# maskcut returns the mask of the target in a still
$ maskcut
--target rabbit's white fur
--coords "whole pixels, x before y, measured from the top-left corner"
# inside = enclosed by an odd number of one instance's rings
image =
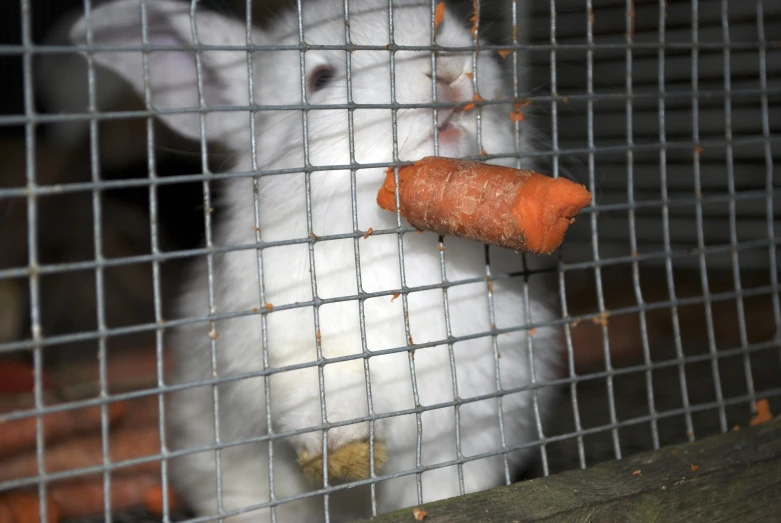
[[[246,111],[212,111],[203,118],[205,139],[224,141],[237,151],[235,172],[290,169],[294,172],[257,177],[234,178],[226,184],[226,214],[214,233],[215,246],[254,246],[257,241],[282,242],[259,251],[251,248],[213,255],[212,306],[206,258],[198,259],[180,307],[186,317],[233,316],[211,322],[202,320],[178,329],[170,343],[175,352],[176,374],[168,381],[181,384],[263,371],[265,356],[271,369],[299,366],[270,376],[269,411],[262,375],[218,385],[221,484],[220,510],[230,512],[311,491],[296,462],[299,452],[321,453],[322,431],[300,432],[275,441],[271,450],[266,440],[234,445],[238,441],[267,436],[269,419],[276,434],[322,425],[318,366],[300,366],[317,360],[316,339],[320,340],[324,360],[362,353],[384,351],[367,359],[347,359],[322,366],[327,422],[339,422],[368,416],[365,361],[371,378],[372,409],[375,415],[404,410],[408,414],[377,419],[373,437],[387,446],[389,460],[379,474],[392,474],[486,453],[490,455],[463,464],[463,483],[466,493],[505,483],[503,450],[538,438],[531,394],[527,389],[495,399],[498,381],[505,390],[530,385],[532,370],[524,324],[552,319],[553,293],[537,288],[536,278],[530,278],[527,311],[522,276],[495,280],[492,286],[493,319],[490,315],[484,246],[449,237],[442,252],[433,233],[403,235],[403,272],[407,289],[424,288],[394,300],[391,295],[402,288],[398,234],[378,234],[354,240],[354,232],[395,228],[396,216],[378,208],[374,198],[384,176],[384,168],[358,169],[355,176],[356,211],[353,215],[349,169],[311,171],[311,232],[316,238],[342,234],[343,238],[315,242],[310,256],[305,177],[302,111],[295,109],[255,112],[256,164],[251,153],[250,114]],[[170,460],[176,489],[200,517],[218,513],[215,451],[206,449],[215,445],[215,390],[208,384],[173,393],[167,412],[171,450],[202,449]],[[155,109],[169,109],[199,106],[194,53],[157,51],[149,55],[149,84]],[[300,54],[298,50],[253,52],[254,103],[263,106],[301,104]],[[207,50],[201,54],[203,103],[212,107],[249,105],[247,52]],[[313,166],[351,164],[347,110],[329,109],[308,112],[308,162]],[[353,113],[354,161],[365,164],[393,161],[392,111],[386,108],[356,109]],[[384,50],[350,52],[353,103],[389,104],[391,100],[389,52]],[[124,46],[141,44],[140,0],[120,0],[95,8],[91,17],[95,44]],[[432,102],[431,53],[424,51],[395,52],[395,100],[401,104]],[[146,3],[150,45],[192,45],[190,4],[162,0]],[[398,157],[410,161],[433,154],[432,109],[407,108],[397,111]],[[343,2],[323,0],[303,3],[305,41],[311,45],[344,45]],[[385,45],[389,42],[387,0],[351,1],[350,38],[354,44]],[[334,67],[337,76],[324,89],[306,93],[310,104],[347,104],[345,51],[311,49],[305,53],[306,75],[320,66]],[[431,2],[396,0],[394,14],[396,45],[430,45]],[[440,95],[451,101],[472,99],[472,53],[441,52],[437,60]],[[439,155],[455,157],[478,155],[475,112],[441,110],[439,118],[444,130],[448,115],[454,132],[440,138]],[[196,15],[197,41],[209,45],[247,45],[245,24],[205,10]],[[514,154],[517,148],[505,105],[482,108],[482,147],[490,154]],[[417,473],[377,483],[378,512],[419,504]],[[424,471],[420,477],[423,503],[461,493],[456,464]],[[538,328],[534,337],[534,370],[537,383],[552,379],[561,341],[552,329]],[[145,87],[141,53],[96,52],[97,62],[121,74],[141,93]],[[297,18],[294,12],[251,34],[254,45],[299,44]],[[329,498],[333,521],[368,515],[368,493],[353,489]],[[323,497],[311,497],[277,506],[277,521],[316,521],[323,518]],[[477,73],[479,93],[488,100],[504,87],[500,66],[493,56],[480,54]],[[437,42],[444,46],[472,46],[470,31],[449,12],[438,29]],[[364,421],[328,430],[328,449],[369,438],[369,423]],[[521,256],[508,250],[490,248],[490,271],[499,275],[522,270]],[[202,138],[199,112],[161,115],[169,125],[188,137]],[[448,348],[441,269],[447,282],[473,281],[447,288],[451,335],[468,337]],[[261,521],[269,518],[269,508],[241,513],[228,521]],[[527,462],[531,449],[507,453],[509,469]],[[413,383],[422,407],[451,402],[449,406],[423,411],[417,424]],[[540,412],[545,418],[551,395],[547,389],[539,389]],[[70,33],[75,42],[85,42],[85,23],[81,20]],[[268,462],[273,453],[274,493],[270,496]],[[268,303],[275,309],[266,316],[265,337],[260,313]],[[412,353],[401,350],[409,344],[433,344]],[[517,328],[491,337],[492,323],[498,330]],[[456,448],[456,419],[459,419],[460,449]],[[362,307],[366,324],[358,323]],[[455,409],[454,398],[466,401]],[[312,318],[319,316],[319,333]]]

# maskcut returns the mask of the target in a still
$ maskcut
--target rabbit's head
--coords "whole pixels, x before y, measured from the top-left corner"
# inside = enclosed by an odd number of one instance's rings
[[[481,153],[512,156],[516,150],[506,106],[488,104],[477,108],[471,102],[495,99],[503,87],[500,66],[492,52],[474,52],[475,42],[465,21],[446,11],[434,30],[431,2],[420,0],[395,1],[391,13],[385,0],[352,1],[346,18],[343,3],[330,0],[303,1],[301,24],[294,8],[261,30],[214,12],[192,10],[189,3],[166,0],[145,3],[143,11],[140,0],[120,0],[99,6],[70,31],[74,43],[99,47],[93,54],[97,63],[118,73],[146,98],[164,121],[186,137],[221,141],[239,153],[244,168],[251,168],[253,144],[258,168],[281,168],[366,163],[412,160],[435,153],[455,157]],[[440,106],[434,119],[434,92]],[[154,49],[144,55],[140,48]],[[433,54],[432,43],[440,48]],[[437,134],[438,150],[433,145]]]

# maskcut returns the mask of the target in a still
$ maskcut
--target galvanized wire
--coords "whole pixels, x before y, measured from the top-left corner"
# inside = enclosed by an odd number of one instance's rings
[[[31,1],[22,0],[22,45],[0,45],[0,55],[21,55],[24,63],[25,114],[0,116],[0,127],[24,125],[26,145],[26,187],[0,187],[0,199],[26,198],[28,266],[0,268],[0,279],[29,278],[31,338],[0,343],[0,355],[30,350],[35,370],[34,407],[1,415],[0,421],[36,418],[37,476],[0,482],[0,491],[31,485],[38,488],[42,521],[46,516],[45,496],[51,482],[101,473],[105,521],[112,520],[111,473],[139,464],[161,461],[164,521],[170,520],[168,463],[172,459],[204,451],[214,452],[216,463],[217,516],[190,519],[194,522],[224,519],[256,509],[268,509],[276,522],[278,505],[322,495],[325,521],[331,521],[332,494],[354,486],[369,485],[372,517],[377,515],[377,485],[402,476],[415,480],[418,504],[424,501],[423,473],[454,466],[461,494],[465,493],[464,465],[480,459],[501,456],[505,484],[513,481],[509,456],[516,451],[538,449],[544,475],[549,475],[549,445],[570,439],[576,443],[580,468],[588,467],[584,437],[609,431],[615,459],[623,457],[620,428],[648,424],[653,448],[661,447],[660,421],[682,416],[689,441],[696,439],[693,414],[716,409],[721,431],[728,431],[726,407],[758,400],[751,355],[777,346],[779,340],[749,341],[745,299],[770,297],[777,336],[781,333],[781,311],[777,273],[774,201],[780,188],[775,184],[773,148],[781,139],[771,131],[770,101],[781,89],[768,87],[767,51],[781,49],[781,43],[765,39],[763,0],[756,0],[757,42],[733,42],[730,38],[728,0],[720,0],[722,43],[699,41],[700,4],[693,0],[691,8],[691,43],[666,41],[666,0],[658,2],[658,42],[638,42],[635,38],[634,0],[624,2],[626,36],[622,42],[596,42],[593,0],[586,0],[584,18],[585,43],[558,43],[557,0],[549,0],[550,43],[529,43],[514,29],[509,43],[477,45],[482,29],[478,23],[472,47],[442,47],[435,41],[436,0],[430,1],[431,39],[429,46],[405,46],[394,43],[395,5],[388,0],[389,46],[352,44],[349,20],[352,2],[343,0],[345,45],[307,45],[302,0],[296,0],[298,45],[257,46],[253,42],[252,0],[246,0],[246,46],[202,46],[195,19],[198,0],[190,0],[190,27],[197,74],[198,107],[162,110],[153,107],[147,52],[181,48],[149,45],[148,0],[141,0],[141,45],[134,48],[94,45],[90,0],[85,0],[86,46],[34,45],[31,34]],[[481,160],[514,158],[519,169],[535,159],[550,158],[554,178],[563,174],[562,159],[571,156],[587,157],[588,189],[597,196],[600,154],[622,154],[626,163],[626,202],[594,203],[582,212],[588,219],[591,254],[589,260],[559,260],[553,269],[531,271],[524,261],[514,272],[498,274],[492,269],[489,248],[485,249],[484,276],[455,280],[448,275],[444,237],[439,239],[439,283],[410,286],[403,236],[413,231],[396,212],[396,227],[371,232],[373,236],[397,235],[399,288],[372,292],[364,290],[361,263],[361,240],[367,232],[359,228],[356,175],[360,169],[392,167],[398,182],[399,156],[399,110],[431,108],[435,155],[439,152],[438,110],[467,105],[437,101],[436,74],[431,75],[432,103],[401,104],[396,101],[396,52],[430,51],[432,72],[437,70],[438,51],[471,53],[472,83],[476,94],[483,52],[508,51],[512,72],[512,98],[486,100],[476,107],[477,149],[482,152],[482,107],[511,103],[528,94],[521,81],[526,53],[545,52],[550,62],[550,92],[525,97],[536,105],[549,107],[551,142],[548,149],[527,150],[523,125],[514,122],[514,152],[479,156]],[[220,341],[213,335],[210,344],[211,378],[175,385],[167,384],[163,369],[164,336],[167,330],[209,320],[213,332],[218,321],[251,316],[261,325],[263,364],[259,371],[221,375],[217,364]],[[312,299],[250,311],[220,310],[215,297],[215,257],[230,252],[255,251],[259,303],[266,304],[262,255],[266,248],[307,245]],[[325,359],[319,334],[315,337],[316,359],[310,362],[272,368],[268,358],[268,314],[311,307],[315,332],[321,332],[320,308],[348,301],[357,302],[362,351],[356,354]],[[91,193],[93,259],[71,263],[40,263],[38,205],[41,197],[80,193]],[[100,406],[102,464],[54,473],[45,471],[43,415],[88,407]],[[41,324],[40,276],[70,273],[79,270],[94,271],[97,308],[95,331],[43,336]],[[36,127],[52,123],[89,121],[90,181],[49,187],[36,183]],[[32,60],[34,55],[71,53],[86,51],[89,103],[84,114],[39,114],[34,106]],[[95,398],[45,406],[42,387],[43,349],[77,341],[97,342],[99,393]],[[104,191],[134,187],[148,189],[151,249],[148,254],[107,259],[104,255],[102,219]],[[530,382],[503,387],[498,340],[501,335],[544,327],[563,328],[568,368],[566,376],[542,384],[535,373],[535,351],[544,350],[526,335]],[[643,364],[615,367],[611,360],[611,340],[606,322],[600,323],[604,370],[580,376],[575,370],[574,324],[607,316],[638,315]],[[119,462],[110,460],[108,408],[112,402],[156,396],[161,454]],[[205,246],[166,253],[160,247],[158,192],[161,186],[191,182],[201,183]],[[306,192],[306,237],[265,241],[261,229],[260,181],[265,177],[304,172]],[[142,52],[145,83],[143,111],[97,111],[94,53],[104,51]],[[137,263],[151,263],[154,295],[154,322],[120,327],[106,325],[106,270]],[[237,510],[227,510],[223,503],[222,451],[250,442],[267,444],[269,501]],[[130,118],[145,118],[148,177],[134,180],[104,180],[101,175],[99,123]],[[204,386],[212,388],[214,444],[185,450],[167,448],[165,394]],[[323,486],[288,498],[275,493],[274,443],[292,435],[322,433]],[[272,422],[270,378],[275,375],[301,369],[317,369],[321,424],[296,430],[278,431]],[[109,394],[106,364],[109,338],[143,332],[155,334],[156,386],[139,391]],[[162,177],[156,162],[155,117],[195,112],[200,118],[200,173]],[[206,317],[165,320],[161,264],[195,256],[207,259],[208,310]],[[220,385],[252,378],[263,378],[266,434],[242,442],[225,442],[221,436]],[[255,232],[253,242],[243,245],[215,245],[213,226],[213,182],[251,178]],[[301,111],[303,166],[266,170],[258,161],[255,114],[280,110]],[[210,112],[246,111],[250,131],[251,167],[249,172],[211,172],[205,122]],[[315,237],[312,219],[312,174],[329,170],[349,170],[352,232]],[[263,106],[255,101],[254,51],[299,51],[301,103]],[[248,105],[216,108],[205,103],[202,52],[214,50],[246,51]],[[357,423],[369,424],[370,478],[333,486],[328,475],[329,430]],[[362,360],[367,410],[364,416],[334,422],[327,419],[325,366]],[[388,474],[375,469],[375,423],[397,416],[415,416],[417,433],[414,468]],[[371,380],[371,360],[382,356],[407,353],[413,407],[393,412],[375,412]],[[312,111],[339,109],[347,112],[349,164],[314,166],[310,163],[309,119]],[[356,293],[334,297],[319,297],[315,251],[317,243],[330,240],[353,241]],[[307,101],[307,52],[315,49],[343,53],[346,67],[346,104],[314,104]],[[483,338],[492,340],[494,392],[466,398],[460,397],[454,346],[458,343]],[[392,163],[360,164],[356,159],[354,111],[362,109],[391,110]],[[370,352],[366,339],[365,301],[400,295],[407,344]],[[352,53],[359,50],[388,51],[390,103],[356,103],[353,96]],[[453,399],[430,405],[421,404],[414,352],[439,346],[447,348]],[[487,399],[497,403],[498,447],[467,457],[462,450],[461,408]],[[451,323],[449,293],[456,287],[484,282],[490,329],[456,337]],[[409,294],[424,291],[442,291],[445,331],[444,338],[416,344],[411,336]],[[422,457],[424,414],[441,409],[453,409],[455,459],[425,466]],[[506,395],[529,392],[536,439],[521,443],[507,443],[503,405]],[[563,435],[546,431],[538,395],[546,387],[568,388],[575,429]],[[511,278],[522,279],[526,316],[510,327],[497,328],[493,283]],[[561,317],[544,321],[532,320],[529,281],[547,272],[556,273]],[[649,414],[621,419],[616,408],[615,378],[640,372],[643,376]],[[766,180],[763,188],[737,190],[734,149],[750,144],[762,146]],[[708,353],[694,356],[685,354],[678,308],[693,305],[704,307]],[[626,143],[601,144],[593,128],[601,101],[622,102],[626,117]],[[585,429],[577,385],[598,381],[607,384],[609,423]],[[631,256],[601,256],[600,213],[627,213],[627,240]],[[566,275],[589,270],[596,282],[596,311],[573,318],[569,309]],[[594,70],[599,51],[623,50],[625,65],[623,90],[596,92]],[[676,360],[653,362],[647,315],[660,310],[669,310]],[[606,303],[604,270],[621,264],[631,268],[633,305],[609,309]],[[565,103],[585,103],[586,146],[561,147],[559,116]],[[764,197],[768,233],[742,242],[738,235],[738,202]],[[585,93],[559,94],[560,53],[583,50],[586,64]],[[726,151],[727,192],[703,194],[701,153],[714,147]],[[690,151],[694,195],[670,197],[667,154],[672,150]],[[647,152],[658,154],[660,198],[637,200],[636,155]],[[759,88],[732,89],[731,52],[754,50],[758,54]],[[762,136],[735,136],[732,129],[733,106],[736,99],[760,101]],[[729,243],[710,246],[705,239],[703,205],[721,202],[729,207]],[[730,347],[718,347],[712,307],[721,302],[736,302],[739,343]],[[655,402],[653,372],[675,368],[680,382],[681,408],[661,411]],[[671,239],[670,210],[683,207],[695,208],[696,248],[680,248]],[[741,253],[768,249],[770,284],[747,288],[742,280]],[[686,365],[710,364],[715,400],[692,405],[687,386]],[[702,295],[682,298],[676,295],[674,260],[696,255]],[[691,60],[691,89],[667,89],[664,62],[669,51],[689,52]],[[642,253],[636,214],[647,209],[661,211],[662,250]],[[667,140],[667,104],[682,100],[691,101],[692,139]],[[700,138],[700,103],[711,98],[723,98],[724,137]],[[650,302],[641,289],[641,265],[652,260],[663,264],[668,299]],[[723,52],[723,89],[699,89],[699,56],[704,51]],[[637,103],[656,100],[659,139],[654,143],[635,143]],[[635,52],[655,51],[658,63],[656,92],[640,92],[634,82]],[[741,356],[747,394],[726,398],[721,385],[720,360]],[[708,275],[708,255],[727,254],[730,258],[733,290],[713,293]],[[507,2],[509,23],[515,28],[522,14],[521,1]],[[781,397],[781,389],[762,390],[762,397]]]

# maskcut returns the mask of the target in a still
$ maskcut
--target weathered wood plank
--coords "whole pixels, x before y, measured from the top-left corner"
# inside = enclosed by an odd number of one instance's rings
[[[523,522],[678,522],[781,522],[781,418],[756,427],[707,438],[693,443],[669,447],[598,465],[586,470],[572,471],[421,506],[427,512],[426,523]],[[415,522],[411,508],[367,520],[375,523]]]

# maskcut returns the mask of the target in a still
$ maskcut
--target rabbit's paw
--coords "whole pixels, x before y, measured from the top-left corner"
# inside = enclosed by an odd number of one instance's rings
[[[363,480],[370,478],[371,449],[369,441],[352,441],[328,452],[328,476],[329,482],[347,482]],[[306,451],[300,451],[298,459],[298,463],[305,476],[314,482],[321,483],[323,478],[323,454],[312,455]],[[385,444],[381,442],[375,442],[373,450],[374,456],[374,466],[375,474],[380,470],[387,461],[388,456]]]

